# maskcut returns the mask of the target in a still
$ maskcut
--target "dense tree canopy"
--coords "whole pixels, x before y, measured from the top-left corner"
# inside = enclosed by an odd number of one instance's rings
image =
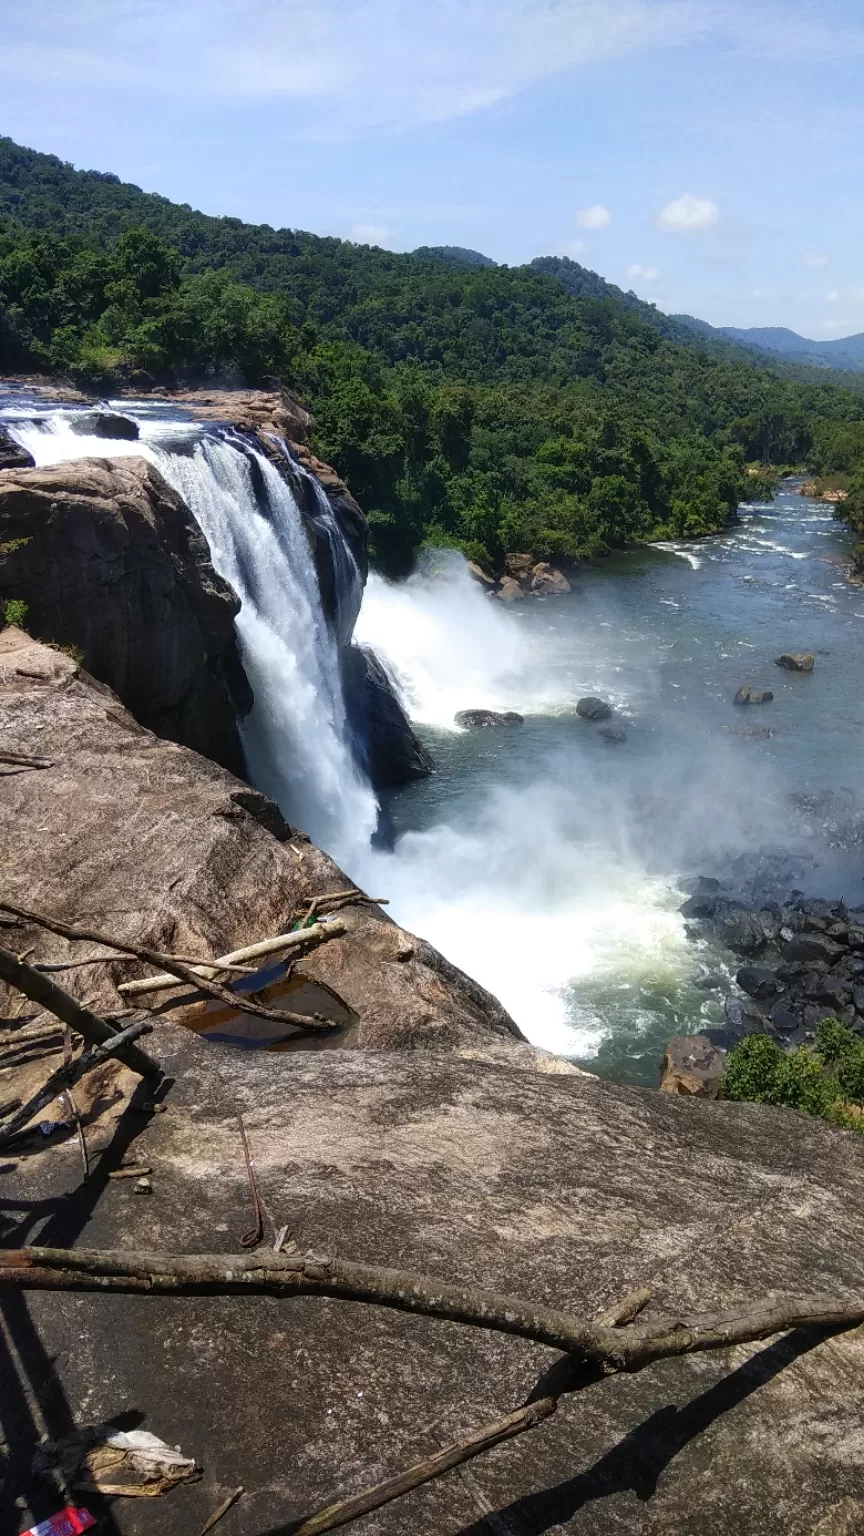
[[[540,262],[516,269],[462,260],[433,248],[407,256],[297,232],[208,217],[98,173],[84,173],[0,139],[0,368],[63,373],[102,389],[122,381],[162,383],[220,377],[256,384],[284,380],[313,410],[317,450],[339,468],[368,512],[376,557],[392,570],[405,569],[422,541],[454,544],[496,564],[509,549],[565,558],[645,537],[694,535],[720,526],[745,493],[744,461],[851,469],[864,458],[864,400],[828,382],[783,378],[731,347],[721,354],[679,341],[662,316],[572,263]]]

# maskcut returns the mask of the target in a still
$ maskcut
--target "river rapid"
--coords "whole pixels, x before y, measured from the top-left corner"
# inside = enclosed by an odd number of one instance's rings
[[[864,723],[864,591],[846,581],[850,539],[829,508],[800,496],[790,483],[772,503],[744,505],[737,525],[697,544],[642,547],[581,568],[569,595],[505,604],[486,595],[454,552],[429,552],[416,576],[398,586],[370,575],[354,635],[382,658],[437,766],[433,776],[387,796],[379,812],[351,748],[337,654],[324,616],[296,502],[274,469],[226,428],[197,426],[175,407],[126,401],[111,403],[140,424],[138,443],[82,437],[75,410],[0,391],[0,419],[43,465],[84,457],[145,454],[185,497],[208,537],[214,563],[242,597],[237,633],[257,703],[242,727],[250,778],[278,800],[287,819],[308,829],[360,885],[390,899],[393,918],[427,939],[500,998],[531,1041],[616,1080],[654,1084],[668,1038],[722,1022],[724,996],[739,961],[687,933],[679,909],[693,876],[716,876],[743,894],[749,885],[864,900],[864,793],[860,768]],[[518,711],[525,723],[495,730],[459,730],[455,712],[478,707]],[[575,713],[586,693],[610,700],[621,740],[611,741]],[[780,652],[804,650],[817,658],[812,676],[787,672],[773,665]],[[731,700],[742,682],[774,691],[771,703],[736,709]],[[346,604],[354,581],[348,558],[342,561]]]
[[[790,483],[771,504],[744,505],[737,526],[697,544],[644,547],[597,562],[575,576],[571,595],[506,605],[487,597],[452,556],[431,559],[431,570],[396,588],[372,577],[361,612],[358,635],[387,659],[437,764],[437,775],[389,797],[396,853],[379,856],[370,880],[393,897],[393,913],[498,994],[531,1040],[616,1080],[656,1084],[664,1046],[671,1035],[722,1022],[722,1000],[739,961],[688,937],[679,910],[689,878],[705,873],[746,889],[750,880],[860,901],[864,895],[864,802],[860,760],[864,731],[864,592],[845,580],[850,538],[826,506],[800,496]],[[612,744],[574,714],[577,699],[591,692],[610,700],[627,740]],[[460,732],[451,725],[457,709],[483,706],[522,712],[523,727]],[[773,664],[781,651],[813,652],[813,675],[786,672]],[[773,702],[737,709],[731,701],[742,682],[774,691]]]

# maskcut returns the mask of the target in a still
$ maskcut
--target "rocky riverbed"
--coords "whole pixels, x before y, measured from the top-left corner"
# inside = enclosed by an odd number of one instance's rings
[[[785,899],[748,902],[713,878],[701,878],[681,910],[693,934],[724,946],[745,962],[736,972],[737,991],[726,997],[724,1025],[701,1031],[714,1044],[726,1049],[748,1034],[765,1032],[789,1049],[810,1042],[821,1019],[834,1016],[864,1036],[864,905],[850,908],[841,900],[809,898],[794,890]]]

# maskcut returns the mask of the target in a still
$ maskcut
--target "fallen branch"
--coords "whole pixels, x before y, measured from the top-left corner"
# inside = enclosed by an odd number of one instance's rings
[[[211,1514],[201,1531],[199,1536],[206,1536],[233,1506],[246,1490],[241,1485],[230,1493]]]
[[[121,1057],[125,1047],[140,1036],[152,1031],[153,1025],[146,1021],[138,1021],[105,1042],[90,1049],[75,1060],[65,1063],[54,1072],[43,1087],[19,1110],[8,1124],[0,1128],[0,1148],[4,1145],[37,1114],[63,1093],[70,1099],[73,1115],[78,1115],[71,1098],[70,1089],[93,1068],[114,1055]]]
[[[318,1016],[297,1015],[286,1011],[273,1009],[254,1003],[242,994],[233,992],[199,974],[197,970],[173,956],[149,948],[117,940],[110,936],[64,922],[27,909],[15,906],[6,901],[0,901],[0,907],[25,921],[33,923],[68,939],[94,942],[168,971],[176,978],[192,984],[196,990],[211,996],[231,1009],[283,1024],[287,1023],[305,1030],[325,1030],[335,1027],[332,1021],[322,1019]]]
[[[231,966],[277,953],[281,951],[307,945],[314,946],[331,938],[341,936],[345,931],[344,923],[338,920],[324,924],[317,924],[304,931],[292,932],[253,944],[226,955],[215,961],[195,961],[193,968],[197,976],[206,976],[216,966]],[[145,978],[119,984],[118,990],[128,997],[140,993],[150,993],[171,988],[177,985],[176,976],[160,975],[152,978]]]
[[[46,769],[54,766],[53,761],[43,757],[4,751],[0,751],[0,763],[36,769]]]
[[[53,1014],[83,1037],[88,1044],[96,1046],[115,1041],[118,1033],[105,1019],[83,1006],[47,977],[5,949],[0,948],[0,978]],[[126,1043],[115,1053],[122,1062],[141,1077],[152,1078],[161,1076],[161,1066],[132,1043]]]
[[[316,1536],[349,1522],[392,1501],[419,1486],[441,1476],[454,1467],[475,1458],[487,1450],[532,1428],[555,1412],[558,1399],[546,1398],[525,1406],[476,1430],[463,1436],[441,1451],[415,1464],[399,1474],[357,1494],[329,1505],[314,1514],[280,1528],[280,1536]]]
[[[32,1248],[0,1251],[0,1285],[36,1289],[157,1294],[224,1294],[317,1295],[373,1304],[513,1335],[581,1356],[615,1370],[637,1371],[658,1359],[750,1342],[801,1327],[848,1328],[864,1323],[864,1301],[820,1295],[801,1298],[772,1298],[725,1312],[618,1327],[473,1287],[459,1287],[422,1274],[347,1261],[264,1251],[254,1255],[180,1255],[114,1250]]]
[[[561,1395],[575,1384],[571,1376],[563,1376],[561,1389],[540,1396],[533,1394],[526,1404],[460,1437],[434,1454],[414,1464],[403,1472],[343,1500],[334,1502],[311,1515],[282,1526],[279,1536],[318,1536],[377,1508],[465,1463],[506,1440],[531,1430],[555,1412]],[[614,1329],[630,1323],[650,1301],[651,1292],[644,1289],[630,1293],[596,1320],[600,1324]],[[586,1385],[596,1380],[596,1375],[585,1376]]]

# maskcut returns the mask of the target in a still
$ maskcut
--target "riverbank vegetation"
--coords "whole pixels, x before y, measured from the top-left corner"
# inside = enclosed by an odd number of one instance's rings
[[[804,1113],[817,1116],[844,1128],[864,1132],[864,1043],[850,1028],[832,1017],[819,1023],[812,1048],[804,1046],[794,1051],[785,1051],[767,1035],[750,1035],[741,1040],[728,1055],[724,1074],[722,1094],[727,1099],[790,1107]]]
[[[748,460],[764,466],[832,460],[864,428],[864,399],[834,385],[779,377],[732,348],[720,355],[680,342],[633,296],[620,296],[595,275],[578,298],[554,268],[461,264],[430,253],[408,256],[311,235],[205,216],[102,174],[81,172],[0,139],[0,369],[62,375],[94,390],[108,392],[217,378],[255,384],[283,381],[313,410],[316,450],[342,473],[367,512],[376,561],[393,572],[405,571],[422,543],[452,544],[498,569],[507,551],[565,560],[648,537],[693,537],[721,526],[753,488],[743,470]]]

